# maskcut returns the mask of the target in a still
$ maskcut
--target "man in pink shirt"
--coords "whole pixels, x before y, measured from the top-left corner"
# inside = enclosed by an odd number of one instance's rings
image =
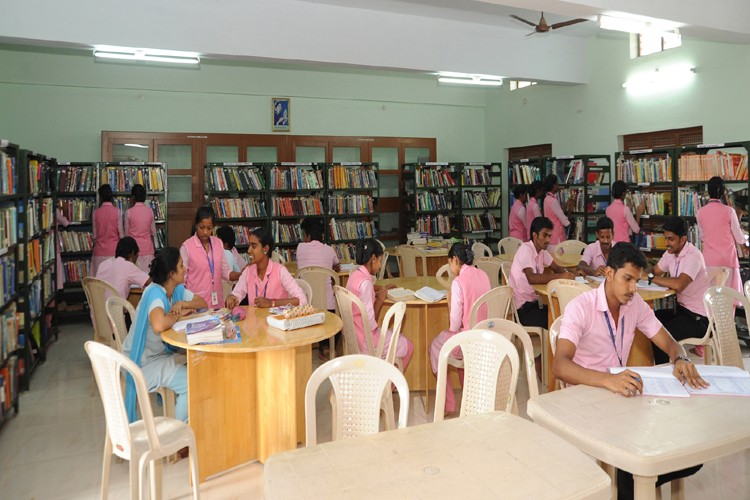
[[[613,202],[606,208],[606,215],[613,221],[614,227],[614,242],[630,241],[630,230],[635,234],[640,233],[640,219],[645,209],[645,204],[641,203],[637,209],[637,215],[635,219],[630,209],[624,205],[623,199],[627,190],[627,185],[623,180],[618,180],[613,183],[612,190]]]
[[[612,247],[613,227],[613,223],[608,217],[604,216],[597,219],[596,229],[597,241],[588,245],[584,251],[577,268],[588,275],[599,276],[604,276],[606,269],[608,256]]]
[[[639,329],[659,348],[668,353],[674,364],[673,376],[695,388],[704,388],[708,385],[699,375],[683,349],[661,324],[654,313],[637,292],[637,282],[647,263],[644,254],[628,241],[614,245],[610,253],[604,283],[596,289],[580,295],[567,304],[558,338],[553,364],[553,374],[567,384],[582,384],[604,388],[627,397],[636,396],[642,391],[643,386],[638,374],[628,369],[618,374],[609,373],[608,368],[625,366],[633,343],[635,328]],[[633,498],[633,478],[629,473],[617,470],[618,499]],[[659,476],[656,483],[657,487],[672,480],[694,474],[701,465]]]
[[[117,291],[121,298],[127,299],[130,291],[131,286],[144,288],[151,283],[151,278],[136,265],[137,260],[139,253],[139,248],[135,239],[131,237],[122,237],[117,245],[115,257],[102,262],[97,271],[96,278],[104,281],[113,286]]]
[[[550,247],[550,252],[554,252],[554,247],[561,242],[567,240],[567,228],[571,224],[565,213],[570,211],[576,199],[572,197],[568,199],[565,205],[565,211],[561,206],[557,196],[559,189],[559,183],[556,175],[550,174],[545,179],[544,184],[547,192],[544,198],[543,207],[544,216],[548,218],[553,224],[553,229],[549,243]]]
[[[509,236],[516,238],[522,241],[526,241],[529,236],[529,227],[527,224],[526,209],[525,205],[527,200],[526,186],[518,184],[514,187],[513,192],[515,200],[509,214]]]
[[[529,198],[526,205],[526,223],[527,231],[523,238],[520,239],[523,241],[528,241],[529,235],[529,231],[532,221],[537,217],[542,217],[542,212],[540,206],[539,200],[543,195],[543,185],[541,181],[535,180],[528,186],[528,194]]]
[[[562,278],[575,279],[574,275],[556,264],[547,249],[553,226],[551,221],[545,217],[538,217],[532,221],[530,232],[531,240],[524,243],[517,250],[513,260],[509,277],[509,284],[513,290],[515,307],[517,308],[520,322],[525,326],[538,326],[548,328],[548,317],[547,306],[541,306],[532,285],[537,284],[545,284],[554,279]],[[553,273],[544,272],[549,268]]]
[[[695,246],[687,241],[687,225],[683,218],[672,216],[665,221],[663,227],[667,250],[650,273],[643,272],[643,277],[651,283],[670,288],[677,292],[677,306],[676,311],[664,309],[656,312],[657,317],[675,339],[700,338],[704,336],[708,327],[708,321],[702,298],[710,285],[703,256]],[[669,361],[668,354],[657,348],[654,353],[655,364],[661,364]],[[668,273],[670,277],[662,277],[663,273]]]

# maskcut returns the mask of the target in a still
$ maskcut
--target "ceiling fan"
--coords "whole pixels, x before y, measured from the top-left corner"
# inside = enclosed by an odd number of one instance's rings
[[[540,20],[537,24],[515,15],[510,15],[510,17],[534,27],[534,31],[525,36],[530,36],[539,33],[545,33],[567,26],[587,21],[589,20],[580,18],[556,23],[549,25],[545,19],[542,11]]]

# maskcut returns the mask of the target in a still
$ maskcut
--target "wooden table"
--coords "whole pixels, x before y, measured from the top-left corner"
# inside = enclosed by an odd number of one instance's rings
[[[693,466],[750,448],[750,426],[747,419],[750,414],[750,398],[725,396],[695,396],[688,398],[660,398],[648,396],[625,398],[602,388],[575,386],[543,395],[528,402],[527,412],[536,423],[566,439],[582,451],[605,463],[634,474],[636,499],[655,499],[655,476]]]
[[[608,476],[588,457],[560,438],[522,418],[508,413],[498,412],[436,422],[357,438],[326,443],[273,456],[266,463],[263,474],[266,499],[308,498],[313,499],[392,498],[434,499],[439,498],[575,498],[610,499],[611,482]]]
[[[345,287],[349,277],[351,270],[342,270],[337,273],[339,277],[340,282],[340,286]],[[294,276],[298,269],[298,266],[296,262],[288,262],[284,264],[288,271]]]
[[[128,302],[136,309],[142,297],[144,289],[142,288],[130,288],[128,297],[127,298]]]
[[[420,245],[415,245],[414,247],[423,251],[424,256],[418,258],[426,259],[427,273],[428,276],[434,277],[439,269],[447,262],[449,248],[441,247],[431,247]],[[389,254],[398,258],[398,247],[388,249]],[[422,267],[419,263],[417,266],[417,272],[420,277],[422,274]],[[399,259],[399,269],[402,269],[402,267]]]
[[[653,365],[653,349],[651,340],[636,329],[634,338],[626,365],[629,366],[648,366]],[[642,289],[638,289],[639,294],[653,309],[655,300],[666,298],[674,294],[674,290],[659,291]],[[547,285],[531,285],[539,296],[542,303],[548,305],[548,324],[551,325],[553,321],[551,309],[549,306],[549,299],[547,295]],[[556,379],[552,372],[553,354],[552,356],[551,346],[548,345],[547,355],[548,391],[554,391],[556,387]],[[597,281],[589,284],[594,288],[601,286]]]
[[[196,435],[200,480],[256,459],[263,463],[270,454],[295,448],[299,442],[304,442],[304,391],[312,370],[311,344],[327,339],[342,329],[342,320],[327,311],[324,324],[288,332],[269,327],[266,322],[269,309],[246,306],[248,316],[239,323],[242,339],[240,343],[212,345],[187,345],[184,332],[167,331],[162,334],[163,341],[187,350],[189,422]]]

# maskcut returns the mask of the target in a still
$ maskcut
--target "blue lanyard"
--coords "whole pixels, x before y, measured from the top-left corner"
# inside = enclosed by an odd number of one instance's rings
[[[263,297],[266,297],[267,290],[270,279],[267,281],[263,291]],[[258,286],[256,282],[255,287],[255,292],[256,298],[259,297],[258,292]]]
[[[214,275],[215,265],[214,258],[212,250],[212,244],[210,238],[209,239],[209,250],[207,253],[207,259],[211,275],[211,280],[212,286],[214,283]]]
[[[615,335],[612,328],[607,311],[603,312],[608,327],[611,340],[621,368],[623,365],[622,356],[621,352],[623,348],[624,342],[624,317],[621,318],[621,340],[620,353],[617,349]]]

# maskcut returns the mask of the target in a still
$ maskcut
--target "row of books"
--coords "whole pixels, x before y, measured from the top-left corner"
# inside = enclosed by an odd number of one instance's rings
[[[54,226],[56,218],[55,209],[52,198],[43,198],[41,204],[42,208],[41,215],[41,225],[42,229],[46,230],[50,229]]]
[[[510,185],[523,184],[529,185],[536,180],[541,180],[540,167],[519,163],[511,165],[510,171],[511,173]]]
[[[329,189],[345,189],[349,188],[366,189],[377,189],[378,184],[376,172],[371,168],[360,166],[355,167],[338,165],[335,165],[328,170],[328,185]]]
[[[59,192],[67,192],[96,191],[98,188],[95,166],[64,166],[59,168],[55,172],[55,184]]]
[[[28,169],[29,193],[34,194],[38,193],[42,191],[42,178],[44,167],[42,163],[35,159],[29,159],[28,164]]]
[[[27,296],[29,311],[32,317],[36,317],[39,316],[42,310],[42,286],[43,284],[41,280],[38,280],[31,283],[27,290]]]
[[[230,227],[232,228],[235,234],[235,245],[238,246],[245,246],[245,247],[249,245],[249,239],[251,231],[256,228],[246,227],[248,226],[231,225]]]
[[[17,182],[16,159],[14,156],[9,155],[4,151],[0,150],[0,194],[5,195],[15,194],[17,191]]]
[[[78,199],[64,199],[59,201],[59,208],[66,219],[70,222],[91,222],[96,205],[94,200]]]
[[[486,186],[492,184],[491,172],[487,168],[481,167],[467,167],[469,166],[463,168],[462,173],[462,185],[467,186]]]
[[[356,246],[351,243],[337,243],[332,245],[333,248],[340,262],[352,262],[356,260],[355,250]]]
[[[486,213],[482,214],[472,214],[463,216],[463,230],[467,232],[488,231],[497,231],[498,229],[496,219],[492,213]]]
[[[92,251],[93,247],[93,241],[91,232],[73,231],[59,231],[59,243],[61,252],[75,252]]]
[[[8,355],[17,349],[18,345],[18,331],[17,312],[15,302],[5,310],[0,318],[0,366],[7,359]]]
[[[17,207],[13,206],[0,207],[0,249],[5,249],[17,243],[18,239],[17,216]]]
[[[209,186],[209,190],[216,191],[237,191],[266,190],[266,185],[264,175],[261,169],[257,167],[242,168],[232,167],[214,167],[209,169],[207,179]]]
[[[645,204],[645,214],[652,215],[667,215],[671,205],[671,192],[647,192],[635,191],[626,193],[624,201],[634,215],[641,204]]]
[[[462,208],[493,208],[501,206],[501,189],[490,189],[486,191],[464,191],[462,194]]]
[[[374,212],[374,202],[372,196],[364,195],[345,195],[337,194],[328,196],[328,214],[369,214]]]
[[[3,304],[8,302],[16,292],[16,280],[17,276],[16,269],[16,260],[14,255],[10,254],[0,258],[0,289],[2,292]],[[0,357],[0,363],[2,363],[3,357]]]
[[[591,185],[587,187],[588,202],[587,207],[587,212],[604,212],[610,203],[610,190],[609,185]]]
[[[320,198],[311,196],[304,196],[302,197],[273,197],[273,215],[278,216],[323,215],[323,210]]]
[[[41,227],[38,215],[40,208],[40,204],[38,198],[31,198],[27,200],[26,209],[26,229],[30,237],[40,232]]]
[[[627,159],[622,155],[617,158],[616,167],[616,178],[627,183],[639,183],[668,182],[672,182],[672,160],[670,156],[658,157],[639,157]]]
[[[707,193],[703,193],[695,191],[689,188],[681,187],[678,190],[678,215],[683,216],[696,216],[698,209],[705,205],[709,202],[710,198]]]
[[[292,243],[302,241],[302,231],[299,223],[289,223],[285,224],[278,221],[272,221],[272,232],[274,240],[279,243]]]
[[[17,359],[14,357],[9,360],[7,365],[0,370],[0,393],[3,397],[0,397],[0,413],[3,418],[10,412],[18,396],[18,375],[20,371]]]
[[[641,249],[648,251],[653,249],[660,250],[666,250],[666,241],[663,233],[656,233],[644,231],[643,230],[634,235],[634,244]]]
[[[576,199],[572,209],[572,211],[579,212],[584,212],[584,194],[582,188],[560,188],[557,193],[557,197],[561,205],[563,208],[570,198]]]
[[[34,239],[27,242],[26,247],[27,268],[29,280],[34,279],[41,271],[43,265],[41,249],[41,243],[39,239]]]
[[[418,192],[416,195],[416,211],[423,211],[448,210],[453,209],[453,202],[449,199],[447,199],[444,193],[438,192]],[[471,194],[467,192],[465,195]]]
[[[218,218],[258,218],[267,216],[265,202],[262,198],[251,197],[245,198],[213,198],[211,204]]]
[[[166,220],[166,202],[159,200],[158,196],[154,195],[145,200],[145,205],[152,209],[155,220]],[[127,211],[131,206],[131,197],[113,197],[113,205],[119,209],[121,218],[124,220]]]
[[[456,185],[451,172],[449,170],[442,168],[422,168],[418,167],[415,173],[416,187],[448,187]]]
[[[275,167],[270,170],[270,189],[277,190],[304,189],[323,189],[323,182],[322,171],[318,169],[299,167],[283,168]]]
[[[102,171],[102,183],[109,183],[113,191],[118,192],[129,192],[135,184],[142,184],[147,191],[163,191],[166,184],[164,178],[166,174],[163,167],[159,166],[149,167],[121,166],[105,166]]]
[[[50,232],[45,234],[43,238],[42,251],[42,262],[46,264],[52,261],[56,258],[55,236],[55,232]]]
[[[44,304],[49,304],[54,297],[57,291],[56,280],[53,280],[53,271],[51,267],[44,272],[42,282],[42,287],[44,291]]]
[[[292,262],[296,261],[296,248],[278,248],[273,251],[278,254],[287,262]]]
[[[70,260],[72,261],[63,262],[63,267],[65,283],[78,283],[89,274],[89,260]]]
[[[165,228],[157,228],[155,239],[155,250],[159,250],[167,246],[167,234]]]
[[[681,181],[698,181],[707,180],[714,176],[718,176],[725,180],[748,180],[748,158],[746,153],[729,153],[722,151],[700,155],[698,154],[685,154],[679,157],[678,162],[678,175]]]
[[[374,221],[356,221],[352,220],[342,221],[337,221],[332,217],[329,222],[330,232],[331,239],[336,240],[357,239],[377,237],[377,232]]]
[[[567,229],[568,235],[568,239],[578,240],[581,241],[585,241],[586,232],[585,219],[582,217],[574,217],[570,219],[570,224]]]
[[[559,183],[564,184],[582,184],[584,180],[584,175],[585,171],[583,161],[579,159],[574,159],[569,161],[561,160],[554,160],[548,163],[548,170],[552,173],[556,175]]]
[[[451,233],[451,224],[450,217],[445,215],[431,215],[429,216],[421,217],[416,220],[416,231],[420,233],[427,233],[432,236]]]

